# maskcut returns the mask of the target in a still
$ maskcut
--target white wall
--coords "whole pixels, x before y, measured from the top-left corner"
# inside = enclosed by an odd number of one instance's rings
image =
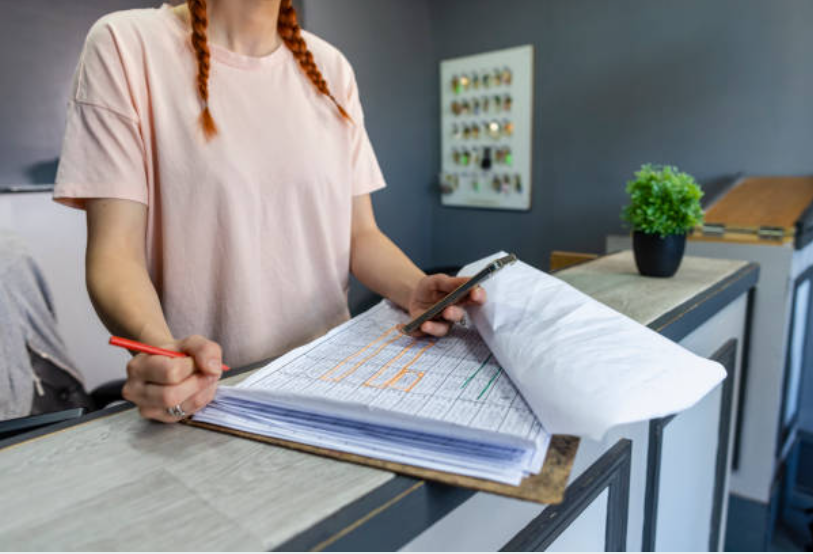
[[[50,193],[27,193],[23,194],[0,194],[0,228],[9,229],[23,238],[43,271],[53,295],[61,334],[78,369],[85,377],[88,390],[104,382],[125,377],[125,366],[129,356],[126,352],[106,345],[110,335],[102,325],[92,307],[85,287],[84,254],[86,235],[84,212],[70,209],[54,203]]]

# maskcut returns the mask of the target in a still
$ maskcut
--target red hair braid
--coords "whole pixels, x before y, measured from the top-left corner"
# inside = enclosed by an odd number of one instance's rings
[[[191,40],[197,61],[198,71],[197,80],[198,92],[203,103],[203,107],[200,117],[200,122],[206,137],[210,138],[218,132],[210,111],[208,103],[209,92],[208,87],[208,82],[210,70],[210,51],[208,46],[207,35],[208,18],[206,0],[187,0],[192,29]]]
[[[284,43],[294,56],[302,70],[319,92],[332,101],[342,118],[352,122],[351,117],[332,94],[327,83],[316,64],[314,58],[301,34],[301,28],[298,24],[297,15],[291,0],[282,0],[278,20],[278,31]],[[198,92],[203,105],[200,120],[206,138],[211,138],[218,132],[210,111],[208,102],[209,96],[208,83],[210,71],[210,53],[207,37],[208,18],[206,0],[187,0],[192,30],[191,39],[198,66],[197,83]]]
[[[300,67],[318,91],[330,99],[344,119],[352,120],[348,113],[332,94],[326,81],[315,63],[314,58],[301,34],[301,28],[298,24],[296,12],[292,4],[292,0],[282,0],[278,20],[278,31],[283,41],[299,63]]]

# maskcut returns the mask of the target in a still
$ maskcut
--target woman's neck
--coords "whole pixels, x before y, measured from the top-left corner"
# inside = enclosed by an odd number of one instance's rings
[[[208,0],[208,40],[212,43],[239,54],[260,57],[270,54],[282,44],[277,28],[281,0]],[[185,5],[177,7],[183,10],[185,18],[188,18],[188,11]]]

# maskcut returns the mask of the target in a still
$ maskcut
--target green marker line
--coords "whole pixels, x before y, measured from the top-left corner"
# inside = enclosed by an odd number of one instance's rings
[[[492,357],[492,356],[491,352],[488,356],[475,372],[468,377],[461,386],[461,389],[465,388],[467,385],[479,372],[489,361]]]
[[[495,371],[495,373],[489,381],[486,386],[481,392],[477,399],[478,400],[486,393],[492,384],[502,371],[502,370],[501,366],[496,373]]]

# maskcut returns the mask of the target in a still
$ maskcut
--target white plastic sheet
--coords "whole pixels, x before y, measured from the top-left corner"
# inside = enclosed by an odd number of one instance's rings
[[[722,365],[694,354],[672,341],[597,301],[558,279],[519,261],[483,284],[489,299],[483,307],[470,308],[470,314],[482,337],[549,433],[586,436],[599,440],[614,426],[676,413],[693,406],[725,378],[726,372]],[[502,252],[465,266],[459,275],[473,275]]]

